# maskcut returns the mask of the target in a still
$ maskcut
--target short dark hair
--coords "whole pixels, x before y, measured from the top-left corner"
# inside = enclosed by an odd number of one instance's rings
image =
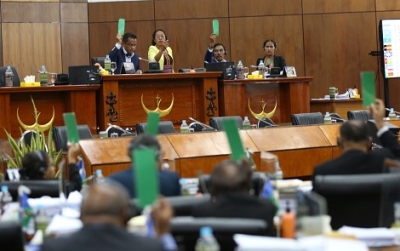
[[[36,150],[26,154],[22,159],[22,169],[20,170],[22,178],[23,179],[36,180],[40,180],[44,178],[44,174],[46,173],[49,163],[49,159],[48,154],[44,151],[40,150]]]
[[[216,43],[215,45],[214,43],[213,50],[218,46],[222,46],[224,50],[225,55],[227,52],[226,47],[221,43]]]
[[[218,196],[221,194],[233,192],[248,192],[250,189],[250,181],[252,172],[249,164],[246,160],[242,160],[238,162],[231,160],[227,160],[221,162],[215,167],[211,173],[211,180],[210,178],[211,186],[211,192],[212,196]]]
[[[132,158],[131,154],[133,150],[141,149],[152,148],[155,150],[155,154],[159,156],[160,155],[161,147],[156,137],[152,135],[148,134],[140,134],[140,135],[131,140],[128,150],[128,156]],[[158,159],[157,157],[156,155],[156,159]]]
[[[157,44],[154,42],[156,34],[158,31],[162,31],[164,34],[166,39],[167,39],[167,35],[163,29],[157,29],[153,32],[152,37],[151,45],[153,45],[153,46]]]
[[[124,44],[125,43],[129,41],[128,40],[129,38],[136,39],[137,39],[137,36],[135,34],[131,33],[125,33],[123,36],[122,40]]]
[[[365,122],[357,120],[352,120],[344,123],[343,124],[340,128],[340,137],[344,140],[354,142],[360,142],[364,141],[369,140],[369,134],[367,125]]]

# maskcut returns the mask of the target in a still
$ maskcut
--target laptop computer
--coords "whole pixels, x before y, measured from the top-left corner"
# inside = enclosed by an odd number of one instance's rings
[[[284,73],[281,74],[281,68],[279,67],[272,67],[270,70],[270,74],[266,76],[268,77],[271,78],[281,77],[284,77]]]
[[[228,62],[224,62],[210,63],[206,64],[206,71],[208,72],[217,71],[221,71],[222,73],[221,78],[224,79],[234,79],[235,77],[235,73],[234,62],[230,61],[226,61]]]

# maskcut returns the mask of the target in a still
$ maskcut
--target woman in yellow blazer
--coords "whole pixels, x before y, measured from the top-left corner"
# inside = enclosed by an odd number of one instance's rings
[[[158,29],[153,32],[152,38],[152,44],[149,48],[148,53],[148,60],[151,62],[159,62],[161,71],[162,70],[164,70],[164,72],[174,72],[173,67],[173,63],[174,63],[172,50],[169,46],[166,34],[165,33],[162,29]]]

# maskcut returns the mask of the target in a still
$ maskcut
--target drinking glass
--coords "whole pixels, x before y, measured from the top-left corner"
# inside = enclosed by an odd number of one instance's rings
[[[112,75],[114,75],[114,72],[117,68],[117,63],[115,62],[111,62],[111,67]]]
[[[243,69],[243,73],[246,80],[249,73],[249,68],[248,67],[244,67]]]

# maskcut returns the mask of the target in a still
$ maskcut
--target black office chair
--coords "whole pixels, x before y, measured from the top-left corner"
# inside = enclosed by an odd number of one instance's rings
[[[328,213],[331,217],[331,227],[335,230],[345,225],[350,226],[366,228],[377,227],[390,227],[394,220],[394,201],[400,201],[400,174],[392,173],[385,173],[383,174],[336,175],[316,176],[313,185],[313,190],[324,197],[327,203]]]
[[[336,121],[336,123],[342,123],[347,121],[343,119],[339,114],[335,113],[330,113],[330,115],[331,119]]]
[[[126,136],[133,136],[133,133],[131,131],[125,130],[119,126],[115,125],[113,125],[109,124],[109,126],[106,130],[107,134],[109,138],[119,137]]]
[[[223,121],[229,119],[233,119],[239,129],[242,129],[243,120],[242,119],[240,116],[226,116],[222,117],[213,117],[209,119],[209,123],[211,127],[212,127],[219,131],[223,131]]]
[[[95,65],[93,64],[98,63],[102,66],[103,69],[104,67],[104,63],[105,57],[95,57],[91,59],[91,65]]]
[[[267,178],[265,174],[260,172],[253,172],[252,175],[250,193],[258,197],[263,188],[265,182]],[[199,192],[203,193],[204,194],[209,193],[211,189],[211,176],[207,174],[204,174],[199,176]]]
[[[307,113],[293,114],[291,115],[292,125],[304,125],[319,124],[323,124],[324,122],[324,118],[321,112],[315,112],[313,113]]]
[[[237,233],[250,235],[265,236],[267,231],[267,224],[264,220],[250,219],[226,218],[203,218],[181,217],[176,217],[170,220],[171,235],[175,238],[179,250],[189,251],[194,250],[196,242],[199,237],[200,229],[205,226],[211,227],[213,230],[213,234],[220,246],[221,250],[235,250],[236,244],[232,236]]]
[[[3,221],[1,222],[0,223],[0,246],[2,251],[24,251],[24,239],[21,225],[18,223],[10,221]]]
[[[268,118],[265,118],[261,120],[258,120],[258,124],[257,127],[259,128],[272,127],[276,126],[272,119]]]
[[[11,66],[11,70],[12,70],[14,74],[13,81],[13,86],[20,86],[20,81],[18,73],[15,67]],[[7,67],[0,67],[0,86],[5,86],[5,72],[7,69]]]
[[[32,139],[36,144],[38,141],[37,139],[42,136],[39,132],[39,135],[36,131],[32,130],[28,130],[24,132],[23,132],[20,139],[18,143],[20,147],[22,147],[22,143],[26,146],[31,146],[32,142]],[[46,143],[44,143],[45,150],[48,151],[48,149]]]
[[[173,123],[170,121],[160,121],[159,124],[158,130],[158,134],[174,133],[176,132]],[[136,125],[136,129],[137,135],[142,134],[144,133],[146,129],[147,123],[139,123]]]
[[[373,119],[372,115],[370,114],[368,110],[351,110],[353,111],[348,111],[347,114],[348,120],[356,120],[367,121],[371,119]]]
[[[8,189],[14,201],[18,201],[18,187],[21,185],[28,187],[31,191],[28,198],[39,198],[43,196],[47,196],[51,197],[56,198],[60,196],[60,180],[23,180],[21,181],[4,181],[0,183],[0,185],[4,185],[8,186]],[[67,187],[66,192],[67,192],[66,196],[68,196],[69,189]]]
[[[56,126],[58,127],[53,127],[53,138],[55,145],[56,151],[61,151],[59,150],[68,151],[68,147],[67,145],[68,141],[67,130],[66,126]],[[78,125],[78,130],[79,138],[82,139],[90,139],[92,138],[92,134],[88,125]]]

